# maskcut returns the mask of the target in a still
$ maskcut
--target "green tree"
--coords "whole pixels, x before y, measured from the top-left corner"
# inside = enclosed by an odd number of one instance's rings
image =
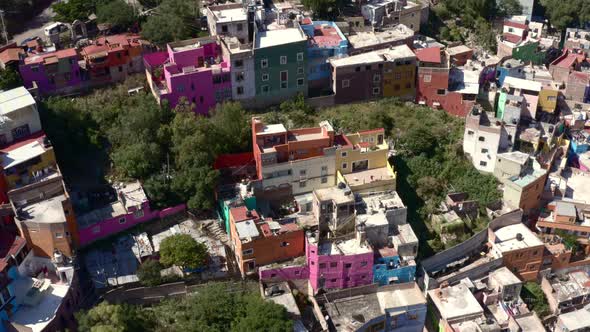
[[[56,14],[55,19],[56,21],[60,21],[70,23],[78,19],[83,21],[87,20],[90,15],[91,14],[96,12],[97,5],[102,1],[100,0],[70,0],[68,1],[63,1],[57,2],[52,5],[52,8]]]
[[[8,90],[16,88],[22,86],[22,81],[20,76],[16,71],[11,68],[7,68],[5,69],[1,69],[0,72],[0,90]]]
[[[202,243],[198,242],[189,235],[187,234],[178,234],[167,237],[160,243],[160,262],[166,266],[176,265],[182,268],[196,269],[201,267],[205,264],[207,257],[207,247]]]
[[[142,36],[147,39],[157,44],[162,45],[169,42],[190,38],[198,35],[200,31],[200,20],[199,2],[190,0],[163,0],[157,8],[142,26]]]
[[[121,30],[125,30],[133,26],[134,23],[138,21],[134,11],[132,7],[127,4],[124,0],[114,0],[104,4],[103,4],[97,8],[97,13],[96,13],[98,22],[103,23],[109,23],[113,28]]]
[[[534,282],[526,282],[523,287],[520,294],[523,300],[531,310],[532,309],[541,319],[550,313],[549,306],[545,295],[540,285]]]
[[[137,271],[138,278],[142,285],[149,286],[156,286],[162,283],[162,278],[160,272],[163,268],[162,264],[155,260],[149,259],[141,264]]]
[[[590,0],[541,0],[540,3],[544,8],[551,24],[560,31],[565,31],[566,28],[574,26],[583,27],[586,23],[590,21]]]
[[[78,330],[82,332],[123,332],[144,331],[151,330],[153,325],[153,321],[148,313],[137,308],[124,304],[120,305],[110,304],[103,302],[88,311],[76,313],[76,317],[78,324]]]
[[[344,0],[303,0],[302,3],[305,7],[313,11],[315,17],[325,19],[333,19],[339,16],[341,12],[341,9],[345,7],[350,1]]]
[[[502,0],[500,1],[498,10],[500,15],[505,16],[509,16],[518,15],[522,13],[523,9],[519,1],[517,0]]]
[[[154,142],[143,142],[130,143],[127,145],[123,145],[113,151],[111,157],[116,168],[121,171],[124,178],[144,179],[157,172],[161,165],[161,161],[162,159],[160,146]]]
[[[163,0],[139,0],[139,2],[144,8],[149,9],[159,6],[162,1]]]

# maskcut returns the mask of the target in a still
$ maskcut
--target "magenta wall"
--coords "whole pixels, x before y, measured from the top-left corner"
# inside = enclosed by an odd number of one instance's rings
[[[132,213],[104,220],[87,228],[81,229],[78,230],[79,236],[80,246],[85,246],[99,239],[107,237],[118,233],[142,223],[150,221],[157,218],[162,218],[184,211],[187,205],[183,204],[162,210],[151,211],[148,201],[142,204],[144,212],[144,216],[136,219]],[[124,217],[126,222],[120,224],[119,220]]]
[[[335,288],[347,288],[371,284],[373,279],[373,252],[355,255],[318,255],[318,249],[317,245],[311,244],[306,240],[306,252],[309,269],[309,280],[315,292],[319,287],[319,278],[325,279],[324,288],[328,289]],[[331,267],[331,263],[336,263],[335,267]],[[350,263],[350,267],[345,266]]]
[[[307,265],[301,266],[290,266],[282,268],[272,269],[259,270],[259,278],[262,280],[269,280],[269,279],[286,281],[291,280],[305,279],[309,278],[309,271]]]

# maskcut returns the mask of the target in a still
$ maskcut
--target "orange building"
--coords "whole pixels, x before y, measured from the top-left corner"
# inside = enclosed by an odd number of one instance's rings
[[[545,246],[543,242],[528,227],[521,223],[502,227],[490,234],[490,241],[492,245],[493,255],[497,258],[502,258],[503,264],[522,279],[526,281],[531,281],[536,280],[542,265]]]
[[[256,272],[258,266],[260,266],[287,260],[304,255],[305,251],[304,231],[294,222],[277,222],[270,219],[262,219],[255,210],[248,210],[246,206],[241,206],[230,209],[230,230],[232,242],[231,245],[235,255],[242,277]]]

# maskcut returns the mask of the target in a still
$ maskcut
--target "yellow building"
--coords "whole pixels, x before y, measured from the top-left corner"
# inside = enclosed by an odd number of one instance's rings
[[[413,100],[415,97],[416,56],[406,45],[402,45],[383,51],[383,54],[387,59],[384,65],[383,76],[383,97],[397,97],[403,99]]]
[[[54,151],[45,135],[27,140],[10,146],[2,150],[0,150],[2,154],[2,166],[8,190],[23,187],[59,173]]]
[[[544,84],[539,94],[538,107],[541,111],[549,113],[553,113],[557,106],[557,100],[559,89],[555,87],[550,83],[546,83],[548,84]]]
[[[384,128],[370,130],[344,135],[339,135],[335,137],[335,142],[337,146],[336,157],[337,181],[347,183],[353,192],[365,192],[376,191],[395,190],[395,183],[396,175],[392,167],[388,161],[388,145],[385,139]]]

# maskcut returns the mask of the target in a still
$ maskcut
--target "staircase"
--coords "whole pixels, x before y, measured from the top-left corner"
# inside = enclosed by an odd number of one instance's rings
[[[202,221],[202,229],[212,236],[216,239],[221,241],[224,245],[229,245],[229,239],[226,232],[220,227],[217,220],[209,219],[210,220],[206,220]]]

